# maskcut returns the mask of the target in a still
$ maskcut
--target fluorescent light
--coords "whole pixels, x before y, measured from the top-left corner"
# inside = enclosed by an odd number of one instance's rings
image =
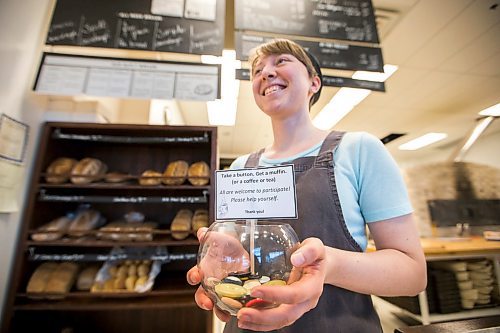
[[[479,112],[480,115],[486,116],[490,116],[499,117],[500,115],[500,103],[499,103],[495,105],[494,105]]]
[[[398,66],[389,64],[387,64],[383,66],[384,71],[383,73],[377,72],[360,71],[356,71],[352,76],[353,79],[365,80],[381,82],[385,82],[398,68]]]
[[[221,65],[221,99],[213,101],[207,102],[207,111],[210,125],[220,125],[231,126],[235,124],[237,107],[237,100],[239,92],[239,80],[235,80],[235,72],[237,68],[241,68],[241,62],[236,60],[236,54],[235,50],[223,50],[223,56],[219,57]]]
[[[448,134],[444,133],[428,133],[424,135],[408,142],[403,144],[398,147],[401,150],[416,150],[442,140],[446,138]]]
[[[212,55],[201,55],[201,62],[205,64],[221,64],[223,58]]]
[[[327,130],[331,128],[349,113],[357,105],[371,93],[371,90],[363,89],[359,89],[343,87],[335,94],[331,100],[316,116],[313,120],[313,124],[320,129]],[[398,66],[387,64],[384,67],[384,73],[357,71],[352,75],[352,78],[360,80],[365,80],[383,82],[393,74],[398,68]]]
[[[343,87],[333,96],[331,100],[318,114],[313,120],[313,124],[320,129],[326,130],[332,127],[337,123],[365,98],[372,92],[366,89],[359,89]]]
[[[232,104],[227,101],[223,101],[219,99],[215,99],[217,100],[207,102],[208,121],[212,125],[227,126],[232,126],[235,124],[236,116],[236,112],[237,104],[235,99]]]

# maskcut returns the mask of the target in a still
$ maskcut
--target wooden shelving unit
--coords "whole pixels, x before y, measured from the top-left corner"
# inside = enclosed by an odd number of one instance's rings
[[[2,332],[21,332],[36,327],[37,331],[60,332],[64,330],[74,332],[211,332],[211,313],[199,309],[194,301],[195,288],[187,284],[184,273],[196,263],[198,242],[194,234],[183,240],[175,240],[170,233],[170,225],[178,209],[208,209],[210,222],[214,219],[213,173],[218,167],[216,127],[161,126],[76,123],[52,123],[43,124],[22,226],[6,306],[5,320],[2,324]],[[39,294],[34,295],[26,292],[27,281],[38,265],[45,261],[71,261],[79,263],[96,262],[100,264],[116,258],[110,251],[119,246],[124,252],[131,251],[130,257],[122,254],[120,258],[158,260],[162,265],[152,290],[144,293],[122,292],[85,292],[74,289],[63,295]],[[107,222],[115,221],[130,211],[142,212],[148,221],[158,222],[151,241],[117,241],[100,239],[96,230],[90,231],[78,238],[66,237],[57,240],[41,242],[32,240],[31,236],[41,225],[78,208],[83,203],[100,212]],[[69,183],[51,184],[44,180],[49,163],[59,157],[69,157],[79,160],[86,157],[98,158],[108,165],[108,171],[119,171],[129,175],[126,182],[116,184],[99,181],[83,185]],[[190,163],[204,161],[210,166],[211,174],[209,185],[194,186],[187,183],[175,186],[140,186],[137,180],[143,171],[150,169],[162,172],[170,161],[184,160]],[[147,249],[138,255],[133,249]]]

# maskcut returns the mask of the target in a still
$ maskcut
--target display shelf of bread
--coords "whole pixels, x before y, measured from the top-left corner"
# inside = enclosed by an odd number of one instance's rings
[[[203,320],[193,299],[196,289],[185,282],[185,273],[195,262],[198,243],[194,229],[198,225],[205,225],[204,220],[196,217],[198,209],[205,209],[209,221],[213,219],[213,171],[217,169],[217,127],[171,126],[50,122],[42,124],[29,186],[19,244],[15,252],[14,265],[5,303],[6,315],[19,325],[21,318],[36,319],[31,310],[43,311],[47,322],[54,322],[61,312],[71,320],[75,320],[73,314],[80,313],[94,323],[97,310],[103,309],[113,321],[121,321],[122,308],[137,309],[138,316],[131,314],[133,322],[140,322],[142,310],[160,310],[163,323],[179,319],[165,310],[182,307],[182,313]],[[99,273],[110,272],[108,265],[136,264],[137,279],[130,291],[123,279],[107,283],[108,279],[97,279]],[[165,247],[172,251],[168,260],[158,256],[114,258],[107,252],[116,247],[135,249]],[[188,224],[187,237],[180,241],[172,236],[171,226],[176,213],[183,208],[193,212]],[[153,284],[143,292],[136,291],[143,279],[139,280],[139,265],[151,261],[149,277],[156,262],[164,263]],[[44,289],[52,272],[57,266],[67,278],[55,293]],[[127,221],[125,215],[132,211],[144,213],[144,221]],[[127,270],[128,287],[132,287],[134,267]],[[35,275],[41,282],[32,282],[28,291],[28,282],[41,266],[40,272]],[[89,206],[85,214],[79,209],[81,204]],[[81,213],[80,224],[75,222],[76,216]]]
[[[160,226],[159,223],[147,220],[144,214],[138,211],[132,211],[127,213],[120,219],[105,223],[106,219],[103,214],[87,205],[83,205],[75,212],[70,211],[66,215],[57,217],[39,227],[31,232],[32,245],[69,245],[72,241],[79,245],[84,245],[84,242],[98,246],[107,245],[113,245],[117,243],[136,243],[175,244],[182,240],[186,245],[197,244],[196,235],[198,229],[202,227],[208,227],[209,223],[208,209],[198,209],[194,210],[183,208],[178,211],[169,225]]]
[[[196,161],[190,164],[184,160],[176,160],[168,163],[163,172],[152,169],[146,169],[138,175],[116,170],[108,172],[108,165],[99,159],[90,157],[85,157],[79,161],[70,157],[59,157],[51,162],[43,174],[46,183],[53,185],[69,184],[78,185],[87,185],[96,183],[113,184],[129,184],[134,183],[144,186],[158,186],[162,185],[171,186],[189,185],[194,186],[205,186],[209,184],[210,176],[210,166],[204,161]]]
[[[67,297],[84,296],[84,292],[93,294],[108,293],[121,293],[125,292],[134,293],[142,293],[150,291],[154,285],[154,281],[161,269],[161,263],[158,261],[146,260],[125,260],[121,261],[106,262],[102,266],[95,263],[89,264],[70,262],[43,262],[36,268],[30,277],[26,287],[26,296],[31,299],[59,300]]]

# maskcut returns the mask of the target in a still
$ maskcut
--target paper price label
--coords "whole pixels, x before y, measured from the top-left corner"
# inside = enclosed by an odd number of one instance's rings
[[[295,181],[293,165],[286,165],[277,167],[267,167],[255,169],[245,169],[216,171],[215,201],[216,207],[216,220],[243,219],[274,219],[297,218],[297,211]]]

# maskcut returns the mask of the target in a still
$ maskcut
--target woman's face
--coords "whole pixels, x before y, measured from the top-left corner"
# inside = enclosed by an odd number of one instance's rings
[[[298,110],[305,110],[307,113],[309,109],[309,99],[313,93],[312,88],[314,80],[310,77],[304,64],[291,54],[273,54],[259,58],[253,67],[252,80],[252,87],[255,100],[260,109],[270,116],[280,116],[285,117],[296,112]]]

